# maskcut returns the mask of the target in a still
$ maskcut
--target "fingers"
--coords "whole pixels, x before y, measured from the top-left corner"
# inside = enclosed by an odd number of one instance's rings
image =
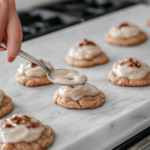
[[[7,19],[8,15],[8,0],[0,0],[0,44],[3,38],[4,32],[6,28]],[[4,49],[0,47],[0,51],[4,51]]]
[[[8,0],[9,4],[9,9],[7,25],[6,32],[8,36],[7,39],[7,59],[9,62],[13,62],[15,58],[16,58],[19,53],[21,49],[22,37],[23,37],[20,21],[18,17],[15,5],[15,1],[13,0]]]

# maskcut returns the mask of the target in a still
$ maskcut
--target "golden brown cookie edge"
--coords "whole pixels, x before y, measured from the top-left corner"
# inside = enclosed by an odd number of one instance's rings
[[[97,56],[92,59],[88,60],[79,60],[69,56],[67,53],[66,58],[66,60],[67,64],[72,66],[79,67],[83,68],[90,67],[98,65],[101,65],[107,63],[109,60],[108,56],[103,52],[101,54]]]
[[[63,97],[59,96],[59,92],[60,91],[56,90],[53,97],[54,103],[66,108],[75,109],[92,109],[97,107],[102,106],[105,101],[105,97],[106,97],[104,93],[103,92],[99,90],[100,91],[98,95],[93,97],[89,96],[86,96],[82,98],[78,101],[75,101],[70,98],[61,98]]]
[[[48,148],[53,144],[55,137],[55,133],[53,129],[48,125],[43,125],[45,129],[40,138],[34,141],[29,143],[23,142],[12,144],[14,143],[0,143],[0,150],[14,150],[12,149],[18,150],[22,149],[22,147],[28,148],[23,150],[43,150],[44,150]],[[51,135],[48,136],[50,137],[46,137],[49,132],[50,131],[51,131]],[[49,131],[46,130],[48,129]],[[38,145],[38,149],[37,148]]]
[[[129,38],[125,39],[127,38],[117,38],[111,37],[109,33],[106,33],[105,37],[105,41],[110,44],[121,46],[131,46],[138,45],[146,41],[147,39],[147,34],[145,32],[141,31],[140,35]]]
[[[46,77],[37,78],[39,77],[29,77],[25,75],[20,75],[17,73],[15,77],[15,80],[21,84],[28,87],[33,87],[47,85],[53,83],[48,79],[47,75]]]

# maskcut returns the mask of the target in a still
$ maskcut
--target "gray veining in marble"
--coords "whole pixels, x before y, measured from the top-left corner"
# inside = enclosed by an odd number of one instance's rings
[[[106,101],[103,106],[92,110],[74,110],[63,108],[53,103],[53,95],[55,91],[60,86],[52,84],[45,86],[31,88],[22,86],[15,81],[14,77],[17,69],[20,63],[25,62],[22,58],[17,58],[14,63],[11,64],[6,61],[4,52],[0,54],[0,62],[1,66],[0,77],[0,88],[4,90],[13,100],[15,105],[13,111],[3,118],[8,117],[16,113],[21,113],[34,116],[39,119],[45,124],[50,124],[56,132],[56,138],[54,144],[47,150],[109,150],[118,144],[149,126],[150,122],[150,87],[124,87],[116,86],[109,82],[107,76],[114,62],[115,62],[129,56],[134,56],[149,64],[150,66],[150,40],[138,46],[128,47],[120,47],[107,44],[104,40],[104,34],[108,31],[111,26],[116,25],[122,22],[127,21],[139,25],[143,30],[147,32],[148,36],[150,35],[150,28],[146,24],[147,19],[150,17],[150,7],[143,5],[138,5],[109,14],[72,27],[55,32],[23,43],[22,48],[25,51],[38,58],[51,61],[55,68],[65,68],[74,69],[85,73],[88,77],[88,82],[96,86],[106,94]],[[110,62],[104,65],[87,68],[79,68],[68,66],[65,61],[65,56],[70,47],[76,43],[81,41],[85,37],[95,42],[101,46],[102,50],[106,52],[110,58]]]

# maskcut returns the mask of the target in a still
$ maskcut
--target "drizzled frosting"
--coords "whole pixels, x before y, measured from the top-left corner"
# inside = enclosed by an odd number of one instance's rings
[[[2,105],[5,94],[3,90],[0,90],[0,107]]]
[[[40,137],[44,130],[44,128],[41,122],[33,117],[29,117],[32,118],[29,120],[31,121],[24,124],[19,124],[19,125],[15,123],[12,120],[11,122],[11,118],[10,118],[0,121],[0,143],[10,143],[27,142],[31,142],[36,140]],[[38,122],[38,126],[36,127],[30,127],[30,122],[36,122]],[[24,115],[18,114],[20,115],[13,115],[12,118],[14,118],[16,116],[21,117],[26,115]],[[6,127],[6,124],[9,124],[9,127]]]
[[[55,72],[52,72],[51,74],[51,78],[54,83],[58,83],[63,85],[64,84],[70,84],[68,85],[72,84],[85,83],[86,81],[85,75],[76,71],[72,70],[64,70],[66,69],[62,70],[57,70],[56,68]]]
[[[123,61],[120,61],[114,64],[116,65],[113,66],[113,70],[117,76],[117,77],[121,77],[135,80],[137,79],[141,79],[145,78],[150,71],[150,69],[148,65],[142,62],[136,58],[133,58],[133,61],[137,61],[141,64],[140,68],[136,67],[137,66],[131,67],[129,67],[127,63],[126,65],[126,63],[122,65],[120,63]]]
[[[22,63],[18,69],[19,70],[17,70],[20,75],[25,75],[31,77],[43,77],[47,76],[46,71],[42,68],[41,67],[36,65],[35,67],[32,67],[31,64],[30,65],[27,61],[26,63]],[[50,62],[43,61],[43,62],[48,68],[52,70],[53,68],[53,67]]]
[[[76,58],[74,59],[85,60],[83,59],[89,60],[93,58],[101,53],[101,50],[99,46],[97,45],[86,45],[80,46],[80,44],[78,44],[72,47],[71,48],[69,51],[68,55],[71,57]]]
[[[99,90],[94,86],[88,83],[83,84],[85,85],[70,86],[61,86],[59,89],[59,94],[61,97],[70,98],[73,100],[77,101],[84,97],[85,96],[97,96],[99,94]]]
[[[139,35],[141,31],[139,28],[140,27],[134,26],[136,25],[129,24],[129,26],[122,26],[121,28],[117,27],[113,27],[109,30],[109,34],[113,37],[115,37],[128,38]]]

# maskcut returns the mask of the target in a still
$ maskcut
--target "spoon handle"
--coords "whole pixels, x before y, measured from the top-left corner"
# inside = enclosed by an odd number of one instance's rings
[[[32,56],[21,50],[19,54],[19,56],[34,63],[35,64],[41,67],[49,74],[51,73],[51,70],[43,63],[37,59]],[[0,45],[0,47],[5,48],[3,49],[7,49],[7,42],[3,41],[2,41]]]

